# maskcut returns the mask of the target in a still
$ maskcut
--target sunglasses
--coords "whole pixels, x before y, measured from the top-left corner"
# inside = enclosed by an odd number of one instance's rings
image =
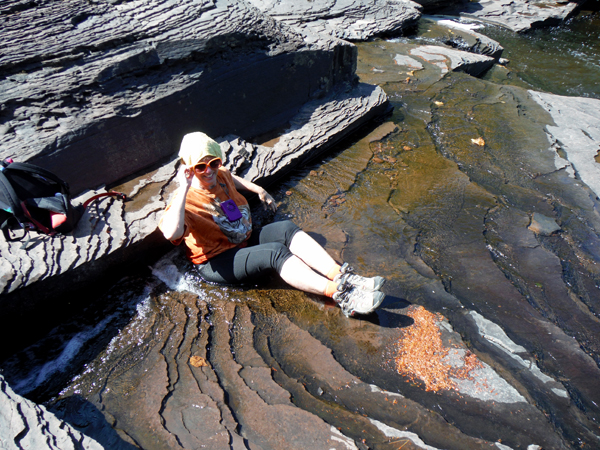
[[[222,163],[222,162],[220,158],[216,158],[211,160],[207,163],[205,162],[201,162],[199,163],[194,166],[194,170],[197,172],[204,173],[209,166],[213,171],[215,171],[221,167]]]

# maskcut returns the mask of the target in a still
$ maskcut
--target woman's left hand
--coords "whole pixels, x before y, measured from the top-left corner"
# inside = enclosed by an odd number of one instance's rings
[[[275,201],[271,195],[265,190],[264,189],[258,194],[261,201],[265,210],[269,209],[275,212],[277,210],[277,206]]]

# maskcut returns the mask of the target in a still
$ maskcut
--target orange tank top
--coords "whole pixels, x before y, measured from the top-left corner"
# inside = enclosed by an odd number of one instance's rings
[[[185,242],[188,258],[195,264],[200,264],[217,255],[231,248],[244,244],[251,234],[252,224],[249,205],[245,197],[236,190],[232,176],[228,170],[222,167],[218,170],[216,186],[210,190],[198,189],[190,186],[186,197],[184,221],[184,235],[179,239],[172,242],[176,245]],[[220,203],[229,199],[234,200],[243,216],[239,220],[230,222],[221,208]]]

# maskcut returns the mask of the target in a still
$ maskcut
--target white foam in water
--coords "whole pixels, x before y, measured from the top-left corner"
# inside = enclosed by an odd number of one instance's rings
[[[170,252],[150,267],[153,275],[161,281],[166,284],[169,289],[176,291],[191,290],[191,285],[185,278],[185,274],[181,272],[179,268],[174,264],[173,259],[174,253]]]
[[[442,26],[446,26],[451,28],[460,29],[471,31],[481,28],[484,26],[482,23],[470,22],[464,22],[459,18],[447,16],[434,16],[424,15],[423,18],[433,21]]]
[[[467,30],[468,31],[472,31],[477,29],[482,28],[483,25],[474,23],[465,23],[459,22],[452,20],[443,19],[438,21],[438,24],[443,26],[447,26],[451,28]]]
[[[166,284],[169,289],[176,291],[181,291],[187,283],[184,278],[184,276],[172,262],[164,258],[157,262],[154,266],[151,267],[152,274],[161,281]]]
[[[202,292],[199,286],[195,283],[189,281],[186,276],[185,272],[176,265],[174,261],[179,255],[179,251],[172,251],[163,257],[152,266],[150,267],[153,276],[154,276],[165,284],[170,290],[180,292],[187,291],[197,295],[202,296]]]
[[[77,355],[86,342],[94,338],[104,331],[108,323],[114,319],[114,314],[106,317],[94,327],[79,332],[72,337],[61,353],[56,359],[47,362],[40,368],[36,368],[30,372],[28,376],[15,384],[12,388],[22,396],[34,390],[55,374],[64,370]]]

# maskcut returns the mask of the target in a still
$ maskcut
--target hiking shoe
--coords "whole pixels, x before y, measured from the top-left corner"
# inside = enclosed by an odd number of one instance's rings
[[[360,276],[354,273],[354,269],[347,264],[349,263],[344,263],[341,267],[340,271],[340,275],[333,280],[342,283],[348,283],[354,286],[362,289],[373,290],[379,290],[382,288],[386,281],[383,277],[378,276],[370,278]]]
[[[333,299],[340,307],[343,313],[348,317],[352,316],[356,313],[363,314],[369,314],[379,307],[386,295],[379,291],[360,288],[347,283],[341,283],[338,287],[338,291],[333,295]]]

